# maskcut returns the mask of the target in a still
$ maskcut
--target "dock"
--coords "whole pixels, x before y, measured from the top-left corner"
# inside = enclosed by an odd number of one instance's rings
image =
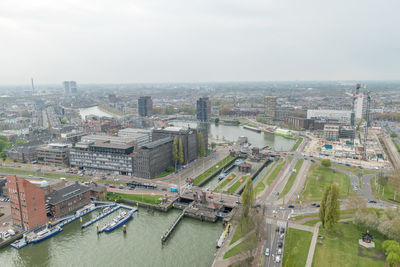
[[[108,206],[109,207],[114,206],[113,208],[106,212],[101,213],[95,218],[85,223],[80,227],[85,228],[91,225],[96,222],[112,213],[122,207],[119,205],[108,205]],[[106,207],[108,207],[107,206],[101,206],[103,207],[101,208]]]
[[[164,243],[168,238],[173,231],[184,216],[186,211],[191,205],[190,205],[186,207],[182,212],[175,220],[174,222],[168,230],[161,238],[161,242]]]

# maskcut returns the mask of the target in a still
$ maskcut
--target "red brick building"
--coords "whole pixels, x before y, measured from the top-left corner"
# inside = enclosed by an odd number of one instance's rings
[[[42,225],[46,224],[47,220],[45,204],[45,198],[44,191],[39,187],[22,178],[20,178],[11,175],[7,175],[7,184],[11,207],[11,212],[13,224],[19,226],[25,230],[30,230]]]

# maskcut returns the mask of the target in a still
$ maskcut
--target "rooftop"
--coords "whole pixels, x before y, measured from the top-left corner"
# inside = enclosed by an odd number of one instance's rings
[[[81,185],[77,183],[73,184],[65,187],[59,190],[57,190],[48,195],[46,199],[46,203],[54,205],[60,203],[76,196],[84,193],[90,190],[90,188],[86,186]]]

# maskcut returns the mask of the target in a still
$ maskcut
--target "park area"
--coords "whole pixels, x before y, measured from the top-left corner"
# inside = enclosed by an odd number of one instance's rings
[[[350,185],[350,178],[345,174],[332,169],[328,167],[324,167],[319,165],[320,164],[313,163],[307,176],[305,186],[301,194],[303,201],[317,201],[321,200],[325,187],[333,183],[336,183],[339,189],[340,198],[345,198],[350,196],[354,194],[354,193]]]
[[[313,234],[311,232],[290,228],[288,228],[286,235],[284,249],[284,253],[282,262],[282,266],[305,266],[312,237]]]
[[[370,232],[374,238],[375,248],[370,248],[368,249],[359,245],[358,240],[361,239],[362,233],[366,233],[366,229],[361,229],[351,222],[344,222],[338,224],[334,230],[328,231],[321,227],[319,233],[320,238],[318,238],[312,266],[316,267],[323,266],[339,266],[343,267],[364,266],[372,267],[377,266],[385,266],[385,256],[382,250],[382,245],[384,238],[382,235],[374,231],[370,231]]]

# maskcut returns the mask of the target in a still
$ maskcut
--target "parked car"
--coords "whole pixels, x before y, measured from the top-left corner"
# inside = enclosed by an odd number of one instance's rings
[[[283,246],[283,242],[279,241],[281,242],[278,242],[278,248],[282,248]]]
[[[377,203],[377,201],[373,200],[369,200],[368,203]]]
[[[276,228],[276,232],[279,232],[279,228],[280,229],[278,225]]]
[[[275,262],[278,263],[280,262],[280,257],[278,254],[275,258]]]
[[[213,199],[213,196],[211,195],[208,196],[209,199]]]
[[[280,248],[277,250],[277,254],[280,255],[282,254],[282,249]]]
[[[109,184],[109,188],[116,188],[116,186],[111,184],[110,186]]]
[[[295,208],[295,206],[291,204],[287,206],[289,207],[287,208],[291,208],[291,209]]]
[[[315,208],[316,207],[320,207],[320,204],[316,204]]]
[[[285,233],[285,228],[283,227],[280,228],[280,232],[281,234]]]

